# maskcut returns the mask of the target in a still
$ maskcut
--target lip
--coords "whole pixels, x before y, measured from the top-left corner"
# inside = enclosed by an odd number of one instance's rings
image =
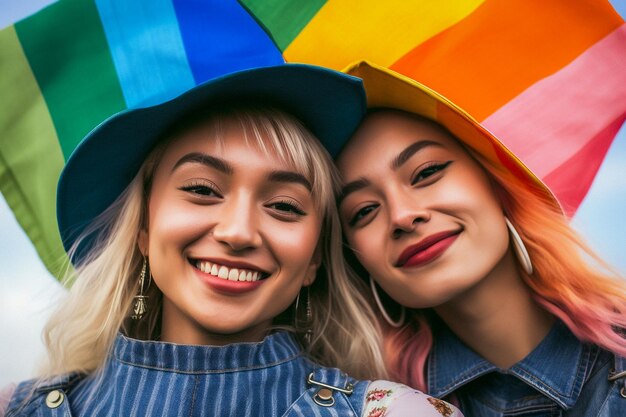
[[[195,272],[202,282],[216,292],[226,295],[237,295],[246,293],[254,290],[264,283],[271,273],[252,264],[242,261],[234,261],[221,258],[195,257],[189,256],[188,260]],[[208,273],[204,272],[196,267],[197,262],[208,262],[224,266],[228,268],[246,269],[247,270],[259,272],[263,277],[256,281],[234,281],[217,277]]]
[[[237,295],[246,293],[254,290],[265,283],[265,279],[254,281],[233,281],[216,277],[210,274],[203,272],[196,268],[194,268],[195,273],[198,275],[202,282],[217,292],[227,295]]]
[[[454,242],[462,230],[451,230],[433,234],[423,239],[419,242],[406,248],[399,257],[395,266],[400,268],[420,266],[431,262],[443,254]]]

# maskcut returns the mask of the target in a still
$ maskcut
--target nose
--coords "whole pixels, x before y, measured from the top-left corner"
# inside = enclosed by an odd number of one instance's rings
[[[420,223],[425,223],[429,221],[431,216],[430,211],[421,206],[414,198],[410,198],[399,196],[395,196],[389,205],[390,226],[391,236],[394,240],[400,238],[403,234],[413,232]]]
[[[260,246],[262,241],[258,228],[258,220],[260,213],[256,213],[254,209],[254,202],[244,196],[233,196],[229,201],[225,202],[222,207],[219,218],[214,227],[212,232],[214,239],[235,251],[240,251],[255,248]]]

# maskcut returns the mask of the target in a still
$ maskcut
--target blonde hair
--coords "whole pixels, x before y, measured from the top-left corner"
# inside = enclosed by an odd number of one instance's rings
[[[70,372],[94,374],[102,370],[117,334],[122,329],[130,338],[153,339],[158,333],[161,294],[155,284],[150,287],[149,314],[137,323],[128,320],[133,300],[138,291],[138,278],[144,258],[138,248],[138,235],[145,222],[145,214],[152,175],[166,145],[175,135],[200,123],[207,126],[215,140],[220,141],[223,123],[240,123],[249,144],[255,144],[261,152],[273,153],[311,180],[313,196],[324,219],[320,241],[322,261],[317,278],[310,288],[313,338],[306,348],[309,355],[321,365],[339,367],[358,378],[377,378],[386,376],[380,351],[380,333],[375,316],[363,294],[363,284],[346,266],[343,260],[341,231],[335,200],[339,185],[338,176],[330,157],[315,137],[294,118],[285,112],[265,107],[234,107],[205,111],[186,120],[169,134],[149,155],[138,173],[126,189],[109,208],[98,217],[74,244],[69,256],[74,256],[81,242],[96,236],[89,252],[65,278],[72,285],[67,298],[50,319],[44,330],[44,340],[49,358],[40,373],[43,378]],[[293,310],[293,305],[285,314]]]

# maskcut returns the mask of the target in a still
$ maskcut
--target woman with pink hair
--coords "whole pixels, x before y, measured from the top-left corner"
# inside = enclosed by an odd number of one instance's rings
[[[335,159],[344,183],[339,200],[340,216],[355,265],[363,268],[380,311],[388,369],[395,377],[430,394],[456,402],[467,416],[502,416],[507,415],[626,416],[626,343],[623,330],[626,326],[626,282],[600,268],[602,264],[573,231],[551,191],[493,135],[453,103],[423,85],[384,68],[361,62],[347,72],[364,79],[369,111],[355,134],[343,146]]]

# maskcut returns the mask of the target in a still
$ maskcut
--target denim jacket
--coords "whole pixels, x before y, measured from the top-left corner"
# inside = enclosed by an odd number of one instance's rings
[[[626,417],[626,361],[594,345],[581,343],[562,322],[557,322],[542,342],[525,358],[507,370],[502,370],[476,354],[444,326],[436,330],[435,341],[427,366],[427,380],[430,395],[441,398],[455,399],[466,417],[531,416],[535,417],[552,416],[575,417]]]
[[[177,345],[168,343],[139,341],[119,335],[101,378],[66,375],[40,385],[34,385],[32,381],[19,384],[8,406],[7,416],[286,416],[361,416],[368,381],[354,381],[338,370],[321,367],[306,359],[298,345],[288,333],[279,332],[268,336],[262,343],[244,343],[220,347]]]
[[[221,347],[180,345],[168,343],[140,341],[118,336],[112,352],[102,373],[96,376],[66,375],[41,383],[30,381],[20,384],[12,393],[5,413],[6,402],[0,401],[0,417],[19,416],[186,416],[245,416],[388,417],[418,416],[423,417],[464,417],[455,407],[404,385],[382,380],[372,381],[355,381],[337,369],[321,367],[307,359],[291,335],[281,332],[266,337],[263,342],[234,344]]]

